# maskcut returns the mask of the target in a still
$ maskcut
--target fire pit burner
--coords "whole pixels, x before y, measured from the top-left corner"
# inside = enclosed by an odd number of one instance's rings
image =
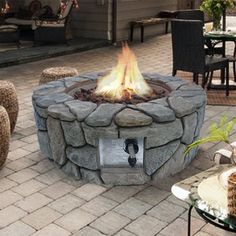
[[[151,87],[153,92],[149,95],[145,96],[133,95],[124,97],[120,100],[112,100],[108,99],[105,97],[100,95],[96,95],[95,91],[96,89],[96,82],[94,81],[86,81],[77,83],[66,90],[66,93],[70,94],[72,96],[76,99],[83,101],[90,101],[98,104],[110,102],[113,103],[118,103],[135,104],[145,102],[147,102],[154,99],[157,99],[165,97],[169,94],[171,90],[169,86],[168,87],[165,83],[158,81],[153,81],[147,80],[147,84]]]

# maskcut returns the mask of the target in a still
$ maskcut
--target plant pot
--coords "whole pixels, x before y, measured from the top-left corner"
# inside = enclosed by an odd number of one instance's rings
[[[0,140],[0,169],[5,162],[8,154],[9,149],[10,137],[10,124],[8,114],[4,107],[0,105]]]

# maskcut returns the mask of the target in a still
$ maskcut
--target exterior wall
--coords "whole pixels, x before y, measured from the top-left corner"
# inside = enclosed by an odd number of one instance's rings
[[[129,22],[137,19],[144,18],[154,17],[162,10],[177,10],[177,0],[144,0],[118,0],[117,19],[117,41],[126,40],[129,38],[130,29]],[[165,25],[161,24],[159,25],[149,26],[145,28],[145,37],[152,35],[164,34],[165,29]],[[134,29],[134,38],[140,38],[140,29]]]
[[[111,4],[111,0],[79,0],[79,9],[73,9],[71,19],[70,21],[71,31],[74,37],[83,37],[101,39],[111,39],[111,13],[110,8]]]

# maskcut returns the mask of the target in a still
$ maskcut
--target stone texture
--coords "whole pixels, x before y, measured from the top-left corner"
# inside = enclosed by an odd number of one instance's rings
[[[150,149],[145,151],[144,162],[145,170],[148,175],[151,175],[168,161],[173,155],[179,146],[180,145],[180,141],[178,140],[179,141],[174,141],[170,143],[167,144],[167,145],[156,148]]]
[[[75,100],[67,102],[66,101],[65,105],[68,106],[69,110],[75,115],[78,121],[83,121],[89,115],[97,108],[97,105],[95,103],[83,101],[78,100]]]
[[[62,169],[67,175],[72,176],[76,179],[81,179],[81,175],[80,172],[79,167],[72,162],[68,160],[67,160],[66,164],[62,167]]]
[[[198,109],[197,112],[197,128],[196,126],[194,137],[198,137],[200,133],[200,131],[202,127],[204,121],[205,113],[205,107],[202,107]]]
[[[60,227],[55,224],[49,224],[49,225],[38,231],[34,234],[32,235],[35,236],[70,236],[71,234],[71,233]]]
[[[102,196],[98,196],[89,202],[83,205],[81,208],[82,209],[94,215],[99,217],[100,216],[111,210],[113,208],[118,205],[118,203],[110,199],[106,198]]]
[[[75,236],[103,236],[105,235],[96,230],[92,228],[87,226],[86,228],[85,226],[82,230],[78,231],[74,234],[72,235]]]
[[[147,211],[151,208],[152,208],[152,206],[144,202],[134,198],[130,198],[114,209],[114,211],[133,220],[134,220],[145,213]]]
[[[118,130],[116,126],[117,125],[112,124],[108,127],[93,127],[89,126],[84,123],[82,123],[82,127],[84,132],[85,138],[87,143],[95,147],[97,147],[98,146],[99,138],[104,138],[117,139],[118,137]]]
[[[150,103],[154,103],[165,106],[166,107],[170,106],[169,105],[167,101],[167,98],[165,97],[163,98],[155,99],[150,101]]]
[[[53,105],[49,106],[48,111],[48,113],[51,117],[65,121],[74,121],[76,118],[70,111],[68,107],[63,104],[55,104],[57,105]]]
[[[121,109],[125,107],[125,106],[121,104],[117,104],[106,103],[102,104],[92,113],[87,117],[85,121],[87,125],[94,126],[94,127],[101,126],[109,126],[111,123],[114,115],[120,111]]]
[[[188,116],[186,116],[182,118],[184,131],[183,134],[182,139],[181,137],[181,142],[185,144],[189,144],[193,142],[195,135],[195,130],[197,126],[197,114],[196,112]]]
[[[152,122],[152,118],[149,116],[148,116],[141,112],[128,108],[127,108],[123,110],[116,115],[115,120],[116,124],[121,127],[128,127],[145,126],[150,125]]]
[[[177,117],[182,117],[188,115],[192,113],[196,110],[196,107],[185,99],[181,97],[169,97],[168,100],[171,108],[174,110]]]
[[[172,157],[171,159],[170,159],[158,170],[156,172],[152,177],[154,181],[157,181],[164,178],[170,176],[168,175],[173,175],[179,172],[184,168],[186,160],[188,157],[184,155],[184,151],[186,150],[186,146],[185,145],[181,143],[178,149]]]
[[[137,168],[133,169],[129,168],[102,168],[101,171],[101,177],[103,181],[105,184],[124,185],[136,185],[143,184],[149,181],[150,179],[150,177],[145,174],[142,168]]]
[[[96,217],[78,208],[76,209],[75,209],[66,215],[65,215],[56,221],[56,224],[69,231],[73,233],[79,230],[87,225],[96,219]]]
[[[207,100],[207,96],[205,95],[196,95],[198,96],[190,97],[185,97],[185,98],[188,102],[192,103],[198,108],[199,108],[205,105]]]
[[[167,224],[153,217],[147,215],[143,215],[127,226],[124,228],[127,230],[130,232],[131,232],[138,236],[145,236],[143,235],[153,236],[155,235],[163,229],[166,225]],[[169,234],[172,235],[174,234]]]
[[[130,222],[130,219],[127,218],[116,213],[111,211],[99,218],[94,222],[90,225],[94,228],[97,229],[101,232],[107,235],[113,235]]]
[[[97,184],[103,184],[103,183],[100,176],[100,171],[94,171],[82,168],[80,168],[80,173],[81,171],[82,178],[89,182]]]
[[[74,147],[78,147],[83,146],[86,144],[83,132],[81,126],[81,125],[78,121],[68,122],[64,122],[62,121],[61,123],[65,137],[65,140],[67,144],[72,146]]]
[[[64,136],[60,121],[50,117],[48,117],[47,122],[48,133],[50,142],[50,145],[52,153],[52,159],[60,165],[64,165],[66,161],[66,156],[65,151],[66,145],[65,143]]]
[[[137,104],[137,108],[143,111],[149,115],[153,118],[155,122],[163,122],[174,121],[175,119],[175,113],[171,109],[164,106],[160,104],[152,103],[139,103],[141,104]]]
[[[46,119],[40,116],[39,115],[35,110],[34,115],[37,129],[40,130],[45,131],[47,130],[46,123]]]
[[[145,148],[148,149],[154,147],[162,146],[163,145],[179,138],[182,136],[183,130],[181,121],[178,119],[174,120],[176,121],[171,122],[158,124],[154,123],[151,126],[143,128],[128,128],[130,129],[124,128],[120,128],[120,137],[123,138],[131,138],[142,137],[146,137],[146,144]]]
[[[79,166],[92,170],[94,170],[98,169],[98,164],[99,166],[97,154],[97,149],[88,145],[85,146],[80,148],[67,147],[66,150],[66,154],[68,159],[72,162]]]
[[[39,131],[37,131],[39,146],[40,146],[40,150],[44,156],[45,156],[50,159],[52,159],[52,151],[50,146],[50,142],[48,134],[48,132],[44,131],[37,130]]]
[[[46,119],[48,115],[48,111],[47,108],[41,108],[35,105],[34,106],[35,110],[39,115],[40,116]]]

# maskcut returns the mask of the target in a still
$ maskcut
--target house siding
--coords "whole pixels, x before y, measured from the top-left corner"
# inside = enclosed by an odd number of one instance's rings
[[[129,38],[130,28],[130,22],[134,20],[145,18],[154,17],[162,10],[177,10],[177,0],[144,0],[118,0],[117,5],[117,12],[118,10],[117,19],[117,41],[127,40]],[[145,28],[145,37],[152,35],[156,35],[163,34],[165,30],[165,24],[160,24],[151,26]],[[134,38],[140,38],[140,29],[136,29],[134,32]]]
[[[79,0],[79,9],[73,9],[70,23],[71,31],[75,37],[83,37],[101,39],[111,39],[111,10],[110,12],[111,0]]]

